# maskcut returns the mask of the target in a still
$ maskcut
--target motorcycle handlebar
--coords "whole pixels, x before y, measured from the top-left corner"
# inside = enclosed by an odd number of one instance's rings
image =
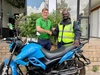
[[[10,41],[19,40],[21,38],[15,37],[9,37],[7,38],[3,38],[4,41]]]
[[[13,41],[15,39],[13,38],[3,38],[4,41]]]
[[[83,42],[79,45],[84,45],[89,42],[87,41]]]

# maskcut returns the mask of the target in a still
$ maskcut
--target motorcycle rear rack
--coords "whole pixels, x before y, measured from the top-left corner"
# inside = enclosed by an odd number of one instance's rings
[[[84,66],[86,66],[90,64],[90,62],[91,64],[90,59],[86,58],[82,53],[76,53],[75,55],[76,59],[77,57],[79,61],[83,63]],[[86,62],[81,61],[80,58],[81,58]]]

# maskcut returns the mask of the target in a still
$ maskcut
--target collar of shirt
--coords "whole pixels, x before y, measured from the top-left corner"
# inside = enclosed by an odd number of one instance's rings
[[[44,20],[45,19],[41,17],[42,20],[44,21],[48,21],[48,19]]]
[[[64,20],[62,20],[60,24],[67,25],[67,24],[71,24],[71,19],[67,19],[66,21]]]

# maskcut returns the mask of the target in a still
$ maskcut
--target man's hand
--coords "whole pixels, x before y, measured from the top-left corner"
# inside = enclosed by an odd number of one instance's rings
[[[52,35],[52,32],[49,30],[42,29],[40,26],[36,26],[37,32],[43,33],[41,32],[46,33],[48,33],[46,34]]]
[[[48,30],[46,32],[50,35],[52,35],[52,32]]]
[[[75,40],[74,42],[74,46],[78,47],[79,45],[79,40]]]
[[[53,31],[57,28],[52,28],[52,32]]]

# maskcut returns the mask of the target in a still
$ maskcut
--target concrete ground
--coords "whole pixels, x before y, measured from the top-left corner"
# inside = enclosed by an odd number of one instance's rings
[[[100,75],[100,72],[94,72],[90,71],[92,72],[88,71],[87,71],[86,75]]]
[[[86,75],[100,75],[100,71],[98,72],[86,71]],[[7,41],[4,41],[0,40],[0,46],[4,46],[7,45],[8,47],[8,43],[5,42]],[[6,51],[6,50],[5,49],[5,51]],[[7,49],[7,51],[8,51],[8,50]],[[0,53],[0,55],[1,55],[1,54]],[[1,62],[0,61],[0,63],[1,63]]]

